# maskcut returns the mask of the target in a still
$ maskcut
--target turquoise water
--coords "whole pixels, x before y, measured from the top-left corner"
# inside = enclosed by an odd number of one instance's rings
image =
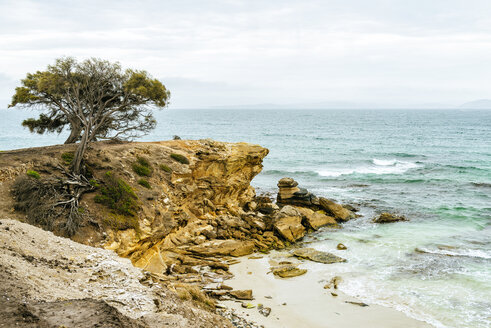
[[[359,206],[364,217],[347,223],[340,231],[321,231],[312,239],[314,247],[335,252],[348,259],[348,263],[323,267],[326,277],[338,273],[345,279],[340,289],[364,300],[393,307],[440,327],[457,327],[482,328],[491,326],[491,111],[425,111],[357,110],[353,111],[275,110],[168,110],[157,113],[159,128],[141,140],[164,140],[176,135],[189,139],[210,138],[226,141],[243,141],[260,144],[271,150],[264,162],[264,171],[252,181],[259,192],[276,192],[276,181],[285,176],[294,177],[300,184],[316,194]],[[0,150],[64,142],[63,136],[44,136],[32,135],[18,125],[30,113],[0,110]],[[404,214],[411,221],[387,225],[372,224],[369,219],[377,212],[383,210]],[[336,251],[335,246],[340,241],[349,247],[348,251]]]

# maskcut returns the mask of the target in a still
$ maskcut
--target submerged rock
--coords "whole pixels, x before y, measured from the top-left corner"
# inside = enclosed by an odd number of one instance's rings
[[[377,223],[389,223],[401,221],[409,221],[403,216],[399,216],[392,214],[391,214],[387,212],[383,212],[385,213],[381,213],[379,216],[372,219],[372,222]]]
[[[296,249],[293,253],[294,256],[305,259],[308,259],[312,261],[327,264],[343,262],[346,262],[347,260],[330,253],[326,252],[319,251],[312,248],[302,248],[300,249]]]

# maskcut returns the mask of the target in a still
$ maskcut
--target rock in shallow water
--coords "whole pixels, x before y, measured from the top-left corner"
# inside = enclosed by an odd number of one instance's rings
[[[300,249],[296,249],[293,253],[294,256],[301,258],[308,259],[312,261],[327,264],[343,262],[346,262],[347,260],[330,253],[326,252],[319,251],[312,248],[302,248]]]
[[[337,245],[337,249],[340,250],[347,250],[347,248],[344,244],[340,243]]]
[[[385,212],[372,220],[372,222],[377,223],[389,223],[401,221],[409,221],[403,216],[399,216]]]

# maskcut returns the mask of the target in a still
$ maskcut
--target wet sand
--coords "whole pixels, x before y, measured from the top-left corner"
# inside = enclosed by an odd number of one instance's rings
[[[433,327],[424,322],[413,319],[398,311],[390,308],[371,304],[364,307],[346,302],[346,301],[361,302],[334,289],[324,289],[325,282],[313,272],[308,272],[301,276],[283,279],[275,276],[269,272],[272,259],[269,254],[260,259],[250,259],[244,256],[239,264],[231,266],[230,270],[236,276],[225,283],[235,289],[253,289],[254,301],[223,301],[223,305],[236,310],[238,314],[267,328],[355,328],[359,327],[368,328],[428,328]],[[260,314],[257,308],[258,303],[271,308],[271,314],[267,317]],[[241,306],[242,302],[257,306],[254,308],[246,309]],[[333,296],[330,292],[335,292],[338,296]]]

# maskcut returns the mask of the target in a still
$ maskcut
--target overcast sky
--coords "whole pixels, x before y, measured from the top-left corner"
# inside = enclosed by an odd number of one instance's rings
[[[491,0],[317,0],[288,1],[284,0],[160,1],[87,1],[12,1],[0,0],[0,107],[5,107],[19,81],[26,73],[43,69],[59,56],[74,56],[78,58],[97,57],[121,62],[125,67],[147,70],[166,85],[172,94],[172,108],[184,108],[268,103],[281,104],[308,104],[322,102],[344,102],[403,107],[437,103],[455,105],[481,98],[491,98]]]

